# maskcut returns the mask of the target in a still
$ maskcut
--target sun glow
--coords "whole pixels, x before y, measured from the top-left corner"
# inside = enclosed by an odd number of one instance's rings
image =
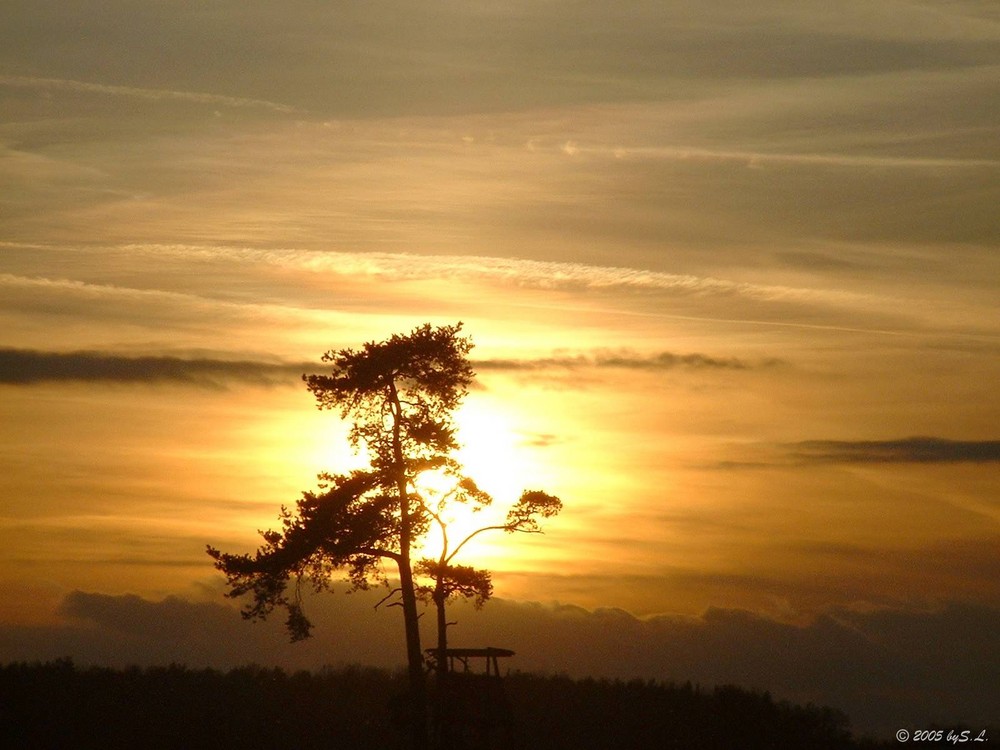
[[[528,462],[514,426],[514,419],[490,399],[476,398],[466,402],[455,415],[460,448],[455,454],[463,475],[471,479],[493,498],[492,505],[484,507],[456,502],[446,503],[441,519],[446,525],[449,551],[454,551],[463,540],[478,529],[503,524],[508,508],[515,503],[531,482],[525,475]],[[501,531],[492,531],[477,535],[460,553],[454,563],[497,567],[500,561],[516,557],[516,545],[507,544]],[[425,472],[417,481],[417,487],[432,504],[454,487],[454,481],[439,472]],[[419,554],[435,557],[441,553],[442,537],[439,527],[434,524]]]
[[[508,510],[526,489],[550,489],[552,466],[541,466],[535,449],[524,437],[531,429],[531,414],[505,396],[511,395],[503,389],[471,394],[453,415],[460,447],[453,455],[460,465],[460,472],[493,498],[491,506],[479,509],[457,502],[448,502],[442,515],[451,552],[466,537],[481,527],[503,525]],[[273,528],[277,503],[291,504],[302,490],[313,488],[319,472],[344,473],[369,465],[366,452],[353,450],[346,437],[349,425],[328,412],[301,408],[300,400],[279,393],[267,405],[267,419],[241,425],[226,439],[226,445],[239,445],[238,455],[245,459],[249,452],[258,465],[273,467],[256,480],[254,496],[261,502],[248,527]],[[463,548],[453,562],[496,570],[522,568],[521,555],[538,552],[526,540],[514,539],[498,530],[479,534]],[[454,488],[454,480],[437,472],[426,472],[416,479],[416,489],[435,508],[438,498]],[[439,556],[442,548],[441,529],[434,523],[414,551],[414,559]],[[254,435],[249,445],[244,435]]]
[[[496,405],[484,399],[469,400],[457,411],[458,438],[461,448],[457,451],[456,458],[463,466],[467,475],[476,481],[478,486],[493,496],[496,503],[507,504],[514,502],[524,489],[526,463],[511,416]]]

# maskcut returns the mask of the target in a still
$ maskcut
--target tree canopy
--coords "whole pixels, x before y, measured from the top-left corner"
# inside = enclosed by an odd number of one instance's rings
[[[400,517],[396,510],[397,498],[383,492],[374,473],[360,471],[349,475],[321,475],[321,492],[304,492],[293,512],[282,505],[280,517],[282,529],[260,532],[265,544],[254,554],[227,554],[209,546],[208,552],[216,561],[216,567],[227,575],[230,598],[252,594],[252,601],[243,608],[243,615],[249,619],[264,619],[278,606],[288,611],[287,627],[293,641],[310,637],[311,624],[302,609],[301,584],[307,580],[316,591],[330,588],[336,571],[344,571],[352,589],[366,589],[374,582],[384,580],[381,559],[399,560]],[[291,593],[287,591],[290,580],[296,583]]]
[[[414,479],[420,472],[445,464],[456,445],[452,413],[465,395],[474,373],[466,357],[473,343],[459,334],[460,324],[433,328],[428,323],[405,335],[394,335],[386,341],[366,343],[360,350],[344,349],[325,353],[322,360],[331,364],[331,374],[302,376],[320,409],[339,409],[341,417],[352,422],[349,437],[354,448],[367,448],[372,468],[347,475],[322,474],[318,492],[304,492],[294,511],[281,507],[281,529],[261,532],[264,544],[254,555],[223,553],[210,546],[208,551],[229,580],[231,597],[254,596],[243,612],[249,618],[267,617],[278,606],[288,609],[288,629],[294,641],[309,636],[310,624],[302,609],[300,587],[305,580],[318,590],[328,588],[336,572],[345,570],[351,586],[360,589],[385,580],[382,562],[392,560],[404,578],[410,575],[409,552],[414,540],[427,531],[429,517],[422,505],[411,501]],[[295,581],[294,591],[288,592],[288,582]]]
[[[473,345],[469,338],[459,336],[462,323],[433,329],[428,323],[407,335],[394,335],[382,343],[366,343],[360,351],[346,349],[325,354],[322,361],[332,363],[331,375],[303,375],[308,388],[316,397],[318,409],[339,409],[342,418],[354,421],[349,435],[353,446],[365,445],[371,453],[373,469],[395,476],[397,472],[421,470],[421,462],[439,460],[457,447],[451,415],[466,394],[474,373],[467,356]]]

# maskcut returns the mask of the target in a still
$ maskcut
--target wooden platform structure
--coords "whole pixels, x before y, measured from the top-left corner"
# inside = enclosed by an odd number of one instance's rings
[[[444,658],[447,662],[447,673],[456,673],[456,663],[462,666],[461,673],[471,673],[470,660],[481,658],[485,660],[485,675],[500,678],[498,659],[515,656],[514,650],[492,647],[484,648],[453,648],[445,649]],[[441,657],[437,648],[429,648],[425,650],[429,662],[436,666]]]
[[[434,698],[433,712],[436,746],[450,750],[459,750],[510,746],[509,735],[513,718],[510,703],[504,691],[498,659],[515,656],[512,650],[493,647],[480,648],[448,648],[441,654],[438,648],[426,649],[429,664],[436,679],[433,684]],[[480,659],[484,665],[479,670],[473,668]],[[442,672],[438,668],[442,658],[446,666]]]

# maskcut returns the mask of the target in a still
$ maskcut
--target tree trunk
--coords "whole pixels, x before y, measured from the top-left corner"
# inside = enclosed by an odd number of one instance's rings
[[[445,652],[447,648],[447,628],[445,598],[443,588],[439,578],[433,598],[436,608],[437,630],[437,646],[438,658],[436,663],[438,676],[442,676],[447,672],[448,666],[445,657]]]
[[[400,548],[399,569],[402,604],[404,619],[410,693],[409,717],[412,722],[411,739],[414,750],[424,750],[428,747],[427,698],[423,656],[421,647],[417,606],[410,556],[412,527],[407,473],[402,448],[401,429],[402,411],[394,381],[389,383],[389,398],[392,409],[392,445],[394,464],[393,468],[399,501],[400,515]]]
[[[433,699],[433,734],[436,744],[435,750],[451,750],[451,728],[448,703],[450,696],[450,684],[449,662],[446,656],[447,642],[446,600],[443,584],[443,580],[439,575],[432,598],[435,604],[437,624],[437,655],[435,663],[435,675]]]
[[[425,750],[427,746],[427,702],[425,673],[423,667],[424,663],[421,647],[417,606],[410,564],[409,555],[404,553],[401,557],[399,565],[400,583],[407,652],[409,685],[410,691],[409,718],[412,722],[411,739],[414,750]]]

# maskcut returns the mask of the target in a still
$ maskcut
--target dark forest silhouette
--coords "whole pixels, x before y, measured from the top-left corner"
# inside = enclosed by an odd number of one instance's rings
[[[141,669],[79,668],[68,659],[44,664],[15,663],[0,667],[0,746],[14,748],[141,749],[285,750],[404,750],[412,740],[391,709],[408,688],[407,674],[357,666],[292,673],[252,665],[227,672],[171,666]],[[513,673],[504,679],[512,715],[499,747],[515,750],[647,750],[651,748],[683,748],[687,750],[778,750],[805,748],[812,750],[881,750],[899,746],[895,739],[879,742],[851,737],[845,715],[831,708],[775,701],[770,695],[727,685],[710,689],[649,681],[573,680],[567,677]]]

